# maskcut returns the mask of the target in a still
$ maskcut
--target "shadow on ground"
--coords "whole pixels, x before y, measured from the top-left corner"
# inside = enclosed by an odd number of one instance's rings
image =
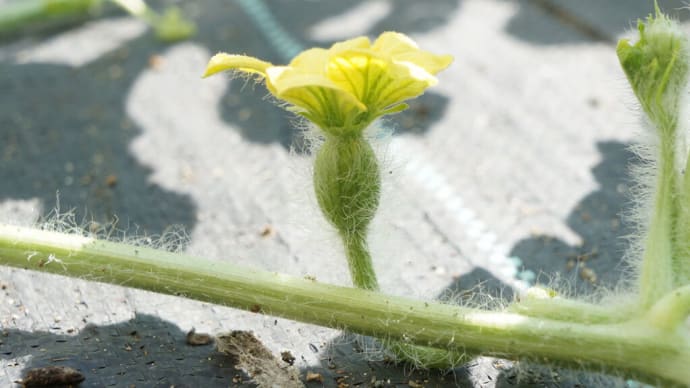
[[[520,0],[512,3],[517,3],[518,9],[516,13],[509,21],[506,26],[507,32],[521,39],[534,44],[549,45],[600,42],[615,44],[619,36],[636,27],[637,19],[643,19],[654,11],[654,2],[650,0],[611,0],[607,1],[589,0],[570,1],[564,0]],[[659,5],[662,10],[673,17],[682,21],[690,20],[690,10],[681,2],[674,0],[658,0]]]
[[[65,366],[74,368],[87,377],[80,387],[136,386],[159,387],[189,387],[194,386],[217,387],[228,387],[234,380],[245,383],[236,386],[250,387],[249,378],[234,368],[235,362],[232,358],[214,351],[213,345],[191,346],[186,344],[186,334],[175,325],[154,316],[140,314],[128,321],[111,325],[88,325],[79,332],[67,335],[50,332],[29,332],[11,329],[3,331],[0,346],[0,358],[17,358],[30,357],[23,372],[33,368],[52,366]],[[65,332],[58,326],[53,326],[55,332]]]
[[[603,160],[591,170],[600,186],[598,190],[591,193],[580,201],[567,218],[567,225],[581,237],[583,244],[574,246],[548,235],[534,236],[520,241],[513,248],[509,255],[521,258],[524,267],[538,274],[538,282],[544,284],[553,279],[560,279],[565,281],[574,293],[581,295],[592,292],[597,287],[613,288],[619,281],[622,273],[626,268],[623,262],[623,257],[628,245],[627,237],[634,231],[629,222],[621,222],[621,215],[630,209],[629,190],[633,183],[627,169],[638,159],[629,149],[629,145],[614,141],[598,143],[598,147]]]
[[[51,328],[54,332],[29,332],[13,329],[3,331],[0,344],[0,358],[13,359],[30,357],[21,373],[22,377],[30,369],[51,366],[62,366],[74,368],[85,376],[85,380],[79,387],[139,386],[154,387],[229,387],[254,387],[255,385],[248,376],[236,368],[237,362],[234,358],[216,351],[214,345],[192,346],[186,343],[186,333],[174,324],[151,315],[139,314],[130,320],[112,325],[88,325],[79,332],[64,334],[65,330],[56,324]],[[402,366],[396,366],[384,361],[367,361],[362,352],[362,340],[353,339],[329,350],[324,366],[302,369],[299,374],[304,382],[307,372],[320,373],[324,383],[307,383],[307,386],[336,387],[339,383],[367,387],[378,381],[381,387],[407,386],[410,381],[431,386],[473,386],[457,372],[444,375],[408,370]]]
[[[119,218],[118,227],[142,234],[162,234],[171,224],[180,224],[191,229],[195,222],[195,206],[188,196],[172,192],[150,182],[150,169],[140,164],[130,155],[129,144],[141,131],[126,115],[124,105],[129,86],[147,64],[151,41],[150,37],[144,37],[95,61],[80,68],[51,64],[1,64],[0,89],[2,93],[0,107],[0,149],[2,161],[0,172],[0,200],[39,198],[45,215],[56,206],[56,196],[59,191],[59,206],[64,210],[74,209],[76,221],[111,222],[115,217]]]

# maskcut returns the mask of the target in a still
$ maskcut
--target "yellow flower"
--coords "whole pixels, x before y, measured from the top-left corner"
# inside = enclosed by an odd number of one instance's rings
[[[451,55],[436,55],[418,48],[412,40],[403,34],[394,32],[385,32],[372,44],[367,37],[360,37],[334,44],[330,49],[313,48],[300,53],[286,66],[277,66],[250,56],[217,53],[209,62],[204,77],[229,70],[258,75],[263,78],[270,93],[289,104],[289,109],[307,118],[328,133],[360,132],[375,119],[384,115],[399,112],[407,108],[403,101],[421,95],[426,88],[438,83],[434,75],[447,67],[452,61]]]

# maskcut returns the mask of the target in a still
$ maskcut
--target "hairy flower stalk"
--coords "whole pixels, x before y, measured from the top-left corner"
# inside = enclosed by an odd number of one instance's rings
[[[323,214],[338,231],[343,241],[353,284],[360,288],[374,290],[379,288],[366,242],[367,230],[378,206],[380,189],[380,177],[377,159],[370,145],[360,133],[349,135],[327,135],[325,142],[318,150],[314,166],[314,185],[317,199]]]
[[[403,34],[388,31],[380,35],[373,44],[366,36],[337,43],[328,49],[314,48],[301,53],[286,66],[277,66],[252,57],[219,53],[210,60],[205,76],[228,70],[258,75],[264,79],[268,89],[274,96],[288,104],[287,109],[309,120],[318,128],[324,141],[316,153],[313,177],[316,198],[324,216],[334,226],[342,240],[353,284],[359,288],[378,291],[378,284],[367,242],[369,224],[374,217],[379,203],[381,180],[377,157],[364,134],[365,128],[382,116],[399,112],[408,107],[403,101],[421,95],[427,87],[434,85],[437,81],[434,75],[448,66],[453,58],[447,55],[436,55],[419,49],[415,43]],[[389,348],[399,356],[429,365],[449,367],[456,364],[461,356],[452,356],[446,351],[418,347],[408,344],[389,342]]]
[[[654,157],[657,161],[655,191],[653,195],[652,217],[649,224],[639,271],[639,289],[641,306],[646,309],[674,288],[688,284],[690,275],[690,172],[686,173],[690,141],[688,123],[683,122],[681,112],[684,108],[683,103],[687,104],[688,62],[690,55],[688,40],[678,24],[663,14],[656,6],[656,15],[638,23],[640,38],[633,46],[626,40],[620,41],[617,51],[622,66],[639,101],[651,124],[655,127],[658,143]]]
[[[311,121],[321,133],[325,141],[317,151],[314,166],[314,187],[319,206],[327,219],[336,229],[343,241],[353,283],[360,288],[376,290],[378,286],[366,241],[368,227],[378,207],[381,184],[377,157],[363,133],[370,124],[382,116],[399,112],[408,107],[403,101],[421,95],[427,87],[434,85],[437,81],[434,75],[448,66],[453,58],[447,55],[436,55],[419,49],[412,40],[400,33],[385,32],[373,44],[364,36],[334,44],[330,49],[313,48],[300,53],[286,66],[276,66],[253,57],[218,53],[210,60],[204,76],[228,70],[257,75],[263,78],[268,89],[274,96],[287,103],[287,109]]]

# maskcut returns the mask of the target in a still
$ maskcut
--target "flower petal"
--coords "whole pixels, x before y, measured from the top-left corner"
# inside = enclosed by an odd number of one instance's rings
[[[415,42],[405,35],[397,32],[383,32],[372,46],[373,50],[382,55],[389,56],[393,62],[407,62],[412,63],[422,68],[433,75],[448,67],[452,62],[454,58],[450,55],[438,55],[419,49]]]
[[[331,58],[328,64],[327,77],[343,89],[355,95],[363,104],[371,105],[371,97],[380,82],[385,82],[388,77],[387,70],[393,64],[388,61],[375,55],[368,50],[351,50],[342,52]]]
[[[390,67],[389,74],[391,81],[387,82],[378,92],[376,97],[379,109],[384,109],[401,102],[418,96],[424,93],[427,88],[436,84],[438,80],[424,69],[412,63],[407,62],[405,63],[397,63]]]
[[[202,77],[204,78],[223,71],[236,70],[248,73],[254,73],[262,76],[266,76],[266,70],[273,65],[268,62],[260,60],[258,58],[242,55],[233,55],[225,53],[218,53],[211,58]]]
[[[328,78],[341,88],[351,93],[367,106],[371,114],[378,115],[392,105],[422,94],[426,88],[437,83],[436,78],[421,67],[409,62],[395,63],[369,50],[351,50],[353,51],[342,52],[330,60],[328,68]]]
[[[354,96],[323,75],[303,72],[291,67],[270,67],[267,72],[267,85],[272,85],[275,89],[271,91],[275,96],[295,106],[293,110],[307,117],[325,130],[335,127],[340,127],[346,124],[347,120],[366,111],[367,107]]]
[[[290,62],[289,67],[302,73],[311,73],[324,74],[327,63],[330,56],[328,50],[320,48],[313,48],[304,51],[298,55]]]
[[[338,42],[332,45],[329,50],[328,50],[330,54],[336,55],[342,51],[346,51],[356,49],[371,49],[371,42],[367,37],[361,36],[341,42]]]

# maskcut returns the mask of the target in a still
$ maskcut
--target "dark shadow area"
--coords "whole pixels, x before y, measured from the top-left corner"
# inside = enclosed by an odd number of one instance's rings
[[[531,363],[527,365],[517,365],[513,364],[512,367],[502,369],[496,380],[495,388],[511,388],[515,387],[524,388],[532,388],[536,387],[545,388],[587,388],[626,387],[625,383],[622,379],[606,375],[589,372],[589,373],[576,372],[571,370],[550,368]]]
[[[217,352],[212,344],[201,346],[191,346],[186,343],[186,333],[175,325],[154,316],[140,314],[131,320],[117,324],[100,326],[88,325],[78,333],[68,335],[49,332],[29,332],[11,329],[3,331],[0,346],[0,359],[30,356],[21,376],[29,369],[50,366],[64,366],[76,369],[86,377],[79,387],[127,387],[131,386],[154,387],[228,387],[235,379],[237,387],[253,387],[248,377],[235,368],[235,361],[230,357]],[[54,326],[55,332],[65,332],[62,328]]]
[[[643,19],[654,11],[654,2],[650,0],[611,0],[607,1],[591,0],[570,1],[566,0],[521,0],[509,2],[518,4],[518,10],[505,27],[507,32],[527,42],[544,45],[582,43],[596,41],[614,44],[620,35],[631,29],[635,28],[638,19]],[[662,10],[676,19],[683,21],[690,19],[690,10],[681,2],[673,0],[658,0],[659,5]]]
[[[582,245],[573,246],[550,236],[536,236],[517,242],[509,255],[519,257],[526,268],[544,276],[536,281],[543,284],[557,277],[567,281],[573,292],[580,295],[591,292],[595,287],[612,287],[618,283],[624,266],[622,259],[628,245],[626,239],[633,231],[632,225],[621,222],[621,214],[627,210],[630,204],[628,192],[632,182],[628,172],[629,166],[636,162],[636,157],[629,149],[627,144],[610,141],[597,144],[604,160],[592,169],[593,174],[600,186],[598,190],[586,196],[573,210],[567,218],[567,225],[582,238]]]
[[[56,206],[56,194],[59,190],[59,206],[63,210],[75,209],[75,220],[108,223],[116,216],[119,220],[118,227],[143,234],[161,234],[170,224],[179,224],[190,230],[195,225],[195,206],[189,197],[168,191],[149,181],[151,170],[137,162],[130,154],[129,145],[141,130],[128,119],[125,110],[126,96],[133,81],[148,64],[148,56],[159,48],[151,47],[151,37],[144,36],[125,47],[109,53],[80,68],[48,64],[0,64],[0,156],[2,163],[0,170],[0,200],[39,198],[45,215]]]
[[[391,116],[394,122],[395,134],[405,134],[424,135],[434,123],[441,119],[445,113],[449,102],[449,98],[443,95],[436,93],[432,91],[428,91],[423,95],[407,102],[410,108],[396,115]]]
[[[390,2],[390,12],[379,20],[363,34],[374,37],[385,31],[398,31],[408,34],[424,32],[444,26],[461,5],[461,0],[432,0],[421,2],[413,0],[396,0]],[[264,1],[283,28],[307,47],[316,46],[323,46],[331,42],[318,42],[311,39],[309,31],[312,27],[325,19],[335,17],[367,2],[368,0],[347,1],[347,2],[332,0],[318,2],[318,6],[313,2],[297,3],[291,0],[273,0]]]
[[[23,377],[29,369],[51,366],[61,366],[74,368],[86,377],[79,387],[127,387],[131,386],[154,387],[256,387],[250,377],[236,368],[238,362],[232,357],[218,352],[214,345],[192,346],[186,343],[186,333],[174,324],[151,315],[139,314],[131,320],[111,325],[88,325],[79,332],[64,335],[65,329],[56,325],[46,332],[29,332],[13,329],[3,331],[0,344],[0,359],[30,358],[20,373]],[[367,387],[404,387],[416,383],[421,386],[476,387],[471,383],[470,370],[478,365],[460,368],[448,373],[413,370],[403,365],[396,365],[384,360],[368,361],[371,357],[364,354],[376,345],[369,338],[343,334],[337,344],[331,344],[328,349],[320,349],[314,345],[314,351],[323,353],[323,365],[300,369],[300,378],[304,381],[308,372],[320,374],[323,382],[307,382],[306,386],[340,387],[345,385]]]
[[[324,377],[324,387],[338,387],[339,381],[357,387],[402,387],[415,386],[438,387],[460,387],[467,388],[476,387],[473,383],[470,369],[463,367],[447,372],[432,370],[418,370],[406,364],[397,364],[387,359],[381,350],[381,346],[374,338],[344,333],[329,342],[323,352],[322,364],[319,371]]]

